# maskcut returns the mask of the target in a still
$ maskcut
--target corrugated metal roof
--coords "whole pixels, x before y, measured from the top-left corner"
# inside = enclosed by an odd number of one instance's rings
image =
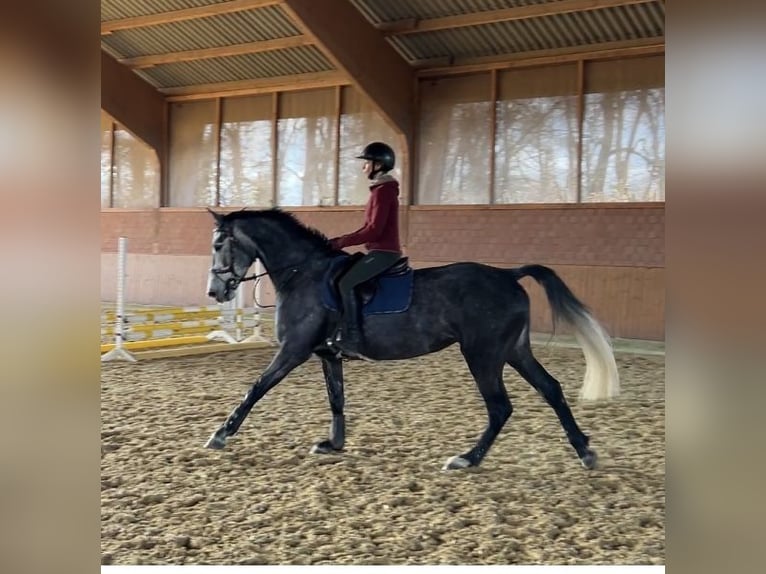
[[[132,71],[144,80],[156,88],[161,88],[162,86],[152,77],[146,72],[149,70],[141,69],[137,69]]]
[[[664,4],[656,2],[575,13],[570,13],[520,20],[389,37],[389,41],[410,61],[444,57],[464,58],[490,56],[548,49],[565,48],[625,40],[664,36]]]
[[[223,0],[101,0],[101,22],[105,21],[146,15],[197,7],[218,4]]]
[[[104,52],[115,59],[118,59],[122,57],[120,53],[113,49],[102,41],[101,46],[102,51]]]
[[[479,12],[553,2],[557,0],[351,0],[352,4],[373,23],[377,24],[412,18],[425,19],[469,14]]]
[[[646,3],[438,30],[387,36],[387,40],[411,64],[445,57],[463,59],[522,54],[541,50],[590,46],[604,43],[664,36],[665,7],[663,0],[654,0]],[[299,35],[302,31],[278,5],[171,23],[118,30],[102,37],[102,48],[117,59],[189,50],[211,48]],[[224,58],[175,63],[134,71],[156,87],[176,87],[332,70],[333,66],[316,46],[309,46]],[[414,18],[422,20],[543,4],[554,6],[561,0],[349,0],[373,25]],[[102,0],[102,21],[218,4],[224,0]]]
[[[329,71],[335,68],[315,46],[306,46],[275,51],[229,57],[168,64],[141,70],[150,80],[153,85],[164,88],[243,80],[316,72]]]
[[[273,6],[255,10],[224,14],[212,17],[117,31],[102,38],[102,42],[124,57],[129,57],[187,50],[209,48],[297,35],[300,31],[278,6]]]

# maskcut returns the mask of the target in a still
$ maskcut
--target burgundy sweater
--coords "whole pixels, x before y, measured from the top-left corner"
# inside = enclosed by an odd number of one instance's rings
[[[338,248],[342,248],[364,244],[368,251],[378,250],[402,253],[399,238],[398,213],[399,201],[398,203],[399,183],[392,176],[384,176],[370,186],[370,196],[366,206],[365,215],[365,221],[364,226],[352,233],[341,236],[333,240],[333,244]]]

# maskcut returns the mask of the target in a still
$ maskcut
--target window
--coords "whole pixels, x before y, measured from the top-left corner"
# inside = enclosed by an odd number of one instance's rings
[[[369,192],[361,168],[361,161],[354,159],[368,142],[376,140],[387,141],[396,149],[397,137],[369,102],[351,87],[321,89],[174,103],[170,107],[169,204],[175,207],[228,206],[244,207],[361,205],[366,203]],[[401,172],[398,166],[393,173],[399,178]],[[105,139],[101,147],[109,148]]]
[[[155,151],[102,111],[101,126],[101,208],[153,208],[159,206],[160,174],[160,165]]]
[[[160,182],[159,163],[153,149],[139,140],[125,129],[118,126],[114,133],[113,207],[124,208],[153,208],[159,206],[159,192]]]
[[[583,201],[661,201],[665,200],[664,189],[665,127],[664,58],[655,56],[622,61],[594,62],[586,65],[585,106],[583,133],[583,170],[582,193]]]
[[[343,87],[342,92],[342,112],[340,121],[339,184],[338,201],[339,205],[365,205],[369,197],[368,181],[361,170],[363,163],[356,158],[368,143],[375,141],[384,141],[398,151],[398,138],[394,131],[375,110],[371,102],[352,87]],[[398,156],[396,165],[391,174],[399,180],[401,177],[400,159]]]
[[[184,207],[216,205],[217,164],[216,151],[216,101],[194,101],[171,104],[170,115],[170,150],[169,193],[170,205],[176,207]]]
[[[492,76],[488,73],[421,81],[420,116],[416,199],[418,204],[555,203],[585,202],[664,201],[665,131],[664,55],[586,62],[583,67],[583,94],[578,92],[578,63],[496,71],[496,100],[492,102]]]
[[[112,167],[113,123],[112,119],[102,111],[101,114],[101,208],[107,208],[112,206]]]
[[[500,72],[498,76],[498,95],[496,120],[494,194],[496,203],[561,203],[577,201],[577,139],[578,135],[577,90],[577,65],[573,64],[565,66],[523,69]]]
[[[245,97],[229,98],[222,100],[222,114],[219,191],[220,205],[227,206],[269,207],[273,205],[273,182],[272,123],[273,94]]]
[[[460,204],[485,203],[489,201],[492,108],[490,78],[489,74],[467,76],[426,81],[421,84],[420,127],[418,152],[419,166],[417,197],[420,204]]]
[[[278,140],[277,152],[278,164],[277,192],[278,206],[331,205],[335,204],[335,161],[337,150],[335,131],[336,121],[335,89],[324,89],[280,94],[279,99]]]

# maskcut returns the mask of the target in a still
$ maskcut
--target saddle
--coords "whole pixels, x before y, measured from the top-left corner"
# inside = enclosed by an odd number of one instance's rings
[[[410,266],[408,257],[402,257],[391,267],[383,273],[357,286],[355,291],[360,300],[362,308],[364,314],[394,313],[405,311],[409,306],[412,288],[413,270]],[[341,298],[338,283],[343,274],[360,259],[364,257],[364,253],[358,252],[348,256],[341,256],[332,261],[326,274],[323,289],[325,306],[333,310],[339,310]]]

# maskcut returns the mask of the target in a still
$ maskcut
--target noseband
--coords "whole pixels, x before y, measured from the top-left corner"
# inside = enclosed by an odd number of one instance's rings
[[[220,229],[216,230],[223,236],[223,243],[220,248],[222,255],[223,267],[214,267],[210,269],[210,272],[220,278],[226,285],[230,289],[235,289],[241,282],[256,279],[258,275],[246,276],[237,274],[234,264],[235,259],[234,254],[235,249],[245,252],[241,244],[231,232],[227,230]],[[227,279],[223,279],[221,275],[232,275]]]
[[[248,276],[238,276],[234,266],[234,250],[238,249],[250,257],[250,255],[244,248],[231,231],[218,228],[217,230],[223,237],[223,244],[220,248],[223,253],[223,267],[214,267],[210,269],[211,273],[217,276],[220,280],[224,282],[229,290],[234,290],[238,287],[240,283],[255,280],[257,286],[257,281],[263,277],[273,273],[278,273],[287,269],[292,269],[292,273],[281,287],[285,286],[306,262],[305,260],[296,265],[290,265],[275,269],[271,272],[267,270],[261,273]],[[220,276],[228,274],[232,276],[225,280]],[[261,258],[257,252],[253,260]]]

